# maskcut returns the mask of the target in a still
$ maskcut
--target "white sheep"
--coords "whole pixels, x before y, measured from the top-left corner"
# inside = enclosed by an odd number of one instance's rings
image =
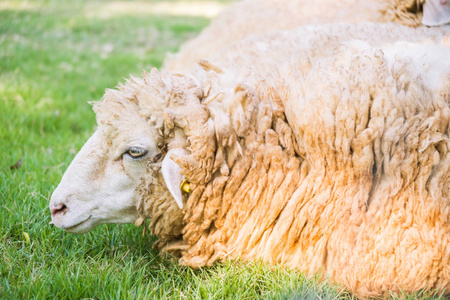
[[[412,292],[426,288],[440,289],[450,294],[450,59],[449,26],[436,31],[426,28],[414,29],[392,24],[342,24],[307,27],[251,39],[230,47],[230,52],[240,49],[233,55],[224,50],[221,65],[201,61],[203,70],[191,75],[152,71],[141,78],[132,78],[117,90],[108,90],[101,102],[95,105],[98,128],[73,161],[52,196],[50,208],[54,225],[73,233],[85,233],[98,224],[135,222],[139,226],[148,218],[150,232],[159,237],[158,248],[180,257],[180,264],[198,267],[212,264],[216,261],[237,258],[245,260],[261,259],[271,263],[281,263],[311,275],[321,273],[359,296],[376,296],[398,291]],[[277,63],[252,66],[271,58]],[[241,66],[244,59],[249,61],[248,68]]]
[[[182,45],[179,52],[168,56],[164,64],[165,69],[176,72],[187,72],[196,66],[198,59],[211,59],[224,47],[253,35],[259,35],[280,30],[293,29],[301,26],[319,24],[338,23],[385,22],[394,22],[414,27],[419,26],[424,19],[426,25],[440,25],[450,22],[450,1],[444,0],[379,0],[371,1],[349,0],[246,0],[233,4],[212,21],[211,25],[204,29],[200,35]],[[425,14],[422,21],[422,10]],[[440,2],[447,1],[445,5]]]

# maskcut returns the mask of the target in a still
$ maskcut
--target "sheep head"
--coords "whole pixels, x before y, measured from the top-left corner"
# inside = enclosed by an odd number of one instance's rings
[[[107,90],[102,100],[93,107],[97,117],[98,128],[82,148],[67,170],[51,198],[50,205],[53,224],[71,233],[79,234],[87,232],[97,225],[108,223],[142,223],[143,218],[153,218],[152,222],[161,221],[175,223],[170,226],[157,225],[153,226],[160,236],[179,234],[181,230],[182,214],[180,209],[183,205],[178,185],[182,179],[183,169],[179,166],[189,166],[187,145],[191,150],[200,147],[207,147],[208,132],[212,133],[207,121],[209,114],[201,107],[199,96],[200,90],[195,80],[189,77],[158,72],[154,70],[150,73],[145,73],[142,79],[132,78],[124,85],[120,85],[118,90]],[[204,127],[202,138],[190,132],[194,128]],[[206,180],[207,172],[198,170],[197,181]],[[170,217],[160,219],[160,211],[169,212]],[[148,206],[150,201],[158,207]],[[186,134],[190,140],[188,146]]]

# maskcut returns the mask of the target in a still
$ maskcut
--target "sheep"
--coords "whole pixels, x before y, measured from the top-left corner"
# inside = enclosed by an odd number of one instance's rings
[[[168,55],[164,63],[164,68],[170,71],[179,72],[187,72],[196,66],[198,59],[211,59],[224,47],[253,35],[260,35],[269,32],[296,28],[300,26],[308,25],[334,23],[389,22],[394,22],[413,27],[421,26],[423,9],[425,13],[425,25],[440,25],[450,22],[450,1],[445,5],[440,5],[438,0],[379,0],[375,1],[341,0],[296,1],[288,0],[245,0],[234,4],[212,21],[211,25],[204,29],[200,35],[182,45],[179,52],[175,54]]]
[[[73,234],[85,233],[100,223],[133,223],[139,226],[150,220],[148,227],[159,239],[154,246],[179,258],[179,264],[195,267],[210,266],[215,262],[229,259],[260,260],[297,269],[309,275],[321,274],[342,285],[357,296],[377,296],[402,291],[410,293],[422,289],[438,289],[450,294],[450,123],[450,27],[444,27],[438,32],[425,28],[418,30],[392,24],[343,24],[306,27],[268,35],[242,42],[247,51],[236,57],[229,55],[222,61],[200,61],[203,70],[188,74],[152,71],[141,78],[132,77],[117,90],[107,90],[102,100],[94,106],[98,128],[72,162],[51,198],[50,207],[53,224]],[[240,59],[247,57],[251,63],[258,64],[258,56],[279,61],[260,68],[243,67]]]
[[[260,73],[271,73],[275,71],[291,57],[296,55],[300,51],[304,51],[309,58],[314,60],[327,55],[331,49],[340,43],[355,40],[365,40],[375,46],[385,43],[392,43],[398,40],[400,35],[402,41],[426,43],[430,41],[438,41],[442,39],[444,43],[448,43],[450,31],[450,26],[442,26],[438,28],[429,28],[425,27],[413,28],[388,24],[381,24],[361,23],[356,26],[357,30],[353,30],[356,25],[348,24],[309,25],[297,30],[280,31],[252,37],[226,46],[210,59],[216,64],[232,65],[236,69],[251,69]],[[198,66],[190,71],[194,73],[202,68]]]

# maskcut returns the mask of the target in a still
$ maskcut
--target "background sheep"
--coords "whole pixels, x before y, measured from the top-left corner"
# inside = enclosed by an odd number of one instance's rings
[[[357,26],[358,30],[354,30],[355,26],[351,24],[325,25],[314,25],[304,26],[298,30],[280,31],[252,37],[226,46],[210,59],[213,63],[231,66],[235,69],[250,69],[262,74],[271,73],[279,69],[281,65],[298,55],[299,51],[304,51],[304,55],[314,61],[319,58],[326,57],[330,51],[340,43],[355,40],[364,40],[373,46],[377,46],[387,43],[393,43],[398,40],[400,35],[402,41],[427,44],[431,41],[441,41],[445,44],[449,45],[450,26],[445,26],[430,28],[424,26],[417,28],[388,24],[378,24],[362,23]],[[198,71],[202,67],[196,66],[192,71]]]
[[[178,53],[167,57],[164,67],[169,70],[177,72],[187,71],[195,67],[198,60],[212,58],[225,47],[252,35],[259,35],[279,30],[291,29],[306,25],[337,23],[386,22],[394,22],[414,27],[419,26],[422,21],[422,10],[423,0],[382,0],[374,1],[340,0],[299,1],[285,0],[244,0],[233,5],[220,14],[199,36],[182,45]],[[430,0],[426,2],[433,3],[432,12],[428,13],[428,25],[436,25],[450,22],[450,2],[446,5],[440,5],[438,0]],[[445,13],[435,16],[437,11],[445,9]]]
[[[269,262],[279,262],[313,275],[321,272],[361,296],[378,295],[391,291],[414,291],[424,288],[439,288],[448,293],[450,286],[449,140],[450,54],[445,27],[426,43],[381,43],[373,37],[386,35],[401,42],[418,39],[414,30],[392,25],[361,24],[304,28],[281,34],[278,47],[273,35],[267,35],[266,49],[263,38],[255,40],[252,51],[241,53],[253,58],[256,50],[265,55],[289,43],[291,54],[288,64],[272,69],[273,77],[261,76],[258,68],[246,70],[240,68],[228,57],[228,63],[218,67],[202,61],[205,70],[192,76],[153,71],[141,79],[133,78],[116,91],[110,90],[95,108],[99,128],[72,163],[52,197],[50,205],[55,225],[74,233],[83,233],[100,223],[136,221],[137,226],[149,217],[151,232],[161,238],[158,247],[181,256],[180,263],[197,267],[211,264],[218,260],[240,257],[246,260],[260,258]],[[173,175],[179,171],[190,183],[191,192],[186,199],[172,198],[168,187],[180,185],[181,177],[166,175],[164,164]],[[349,31],[361,33],[356,40],[348,40]],[[326,35],[334,27],[336,35]],[[329,37],[334,43],[323,43]]]

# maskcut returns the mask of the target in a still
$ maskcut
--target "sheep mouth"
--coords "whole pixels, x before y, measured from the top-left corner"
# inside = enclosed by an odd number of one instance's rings
[[[78,227],[79,227],[87,222],[91,219],[92,215],[90,215],[87,219],[69,227],[63,227],[64,230],[69,231],[69,232]]]

